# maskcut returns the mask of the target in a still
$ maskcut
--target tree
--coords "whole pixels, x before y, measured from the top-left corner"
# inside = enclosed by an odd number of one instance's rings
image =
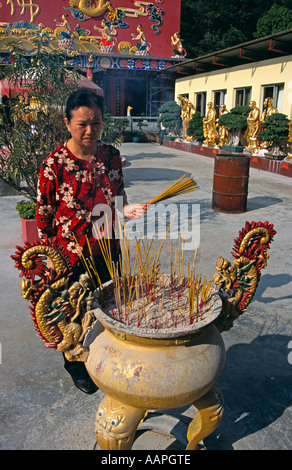
[[[283,149],[284,144],[289,134],[289,121],[288,117],[284,114],[280,113],[275,113],[268,117],[262,124],[262,130],[258,136],[261,141],[269,142],[269,146],[272,154],[279,155]]]
[[[179,134],[179,128],[181,124],[181,120],[180,116],[181,112],[181,107],[174,101],[168,101],[163,104],[163,106],[158,109],[158,111],[160,115],[158,119],[158,124],[159,126],[162,121],[163,126],[170,129],[170,131],[177,135]]]
[[[232,108],[229,113],[224,114],[220,117],[218,122],[219,126],[224,126],[231,131],[231,140],[229,144],[230,145],[236,146],[240,145],[241,136],[241,132],[246,129],[247,125],[247,117],[250,111],[250,106],[237,106],[239,107]]]
[[[182,0],[181,5],[181,37],[189,58],[193,58],[226,48],[260,37],[275,33],[292,27],[291,20],[292,0],[265,0],[265,2],[254,2],[251,0],[229,0],[228,5],[220,0],[198,0],[195,2],[192,0]],[[274,18],[270,11],[272,7],[275,12]],[[266,26],[262,26],[262,21]],[[269,24],[266,23],[269,18]]]
[[[292,10],[286,7],[274,4],[269,11],[265,12],[260,18],[257,23],[257,28],[254,34],[254,38],[259,38],[265,36],[287,29],[292,28]]]
[[[10,96],[5,105],[1,105],[0,112],[2,117],[1,121],[0,144],[0,179],[12,187],[19,193],[34,201],[36,200],[38,173],[42,162],[54,149],[68,139],[69,135],[63,119],[63,112],[68,95],[77,88],[77,81],[79,77],[76,70],[67,71],[66,58],[63,54],[56,52],[46,52],[40,46],[34,54],[28,55],[14,50],[14,62],[12,66],[4,66],[1,71],[1,79],[6,78],[16,91],[11,91]],[[4,117],[10,115],[10,121]]]
[[[36,42],[36,52],[32,54],[23,54],[16,45],[13,53],[14,61],[12,66],[5,66],[0,69],[0,79],[6,78],[10,86],[10,97],[4,99],[0,107],[0,179],[31,200],[36,201],[38,175],[41,163],[51,152],[70,137],[64,122],[64,111],[67,99],[71,92],[77,89],[80,76],[78,69],[72,65],[68,66],[65,53],[48,51]],[[114,145],[119,145],[119,125],[106,113],[101,138]]]
[[[203,124],[203,118],[200,113],[200,112],[197,111],[189,122],[189,125],[187,130],[187,134],[195,140],[198,141],[203,141],[204,139]]]

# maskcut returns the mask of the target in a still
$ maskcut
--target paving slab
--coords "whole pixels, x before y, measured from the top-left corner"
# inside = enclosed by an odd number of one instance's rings
[[[277,234],[271,246],[267,268],[263,271],[260,283],[248,310],[223,337],[227,352],[226,365],[218,383],[223,393],[225,405],[222,421],[214,433],[204,441],[209,450],[292,450],[292,326],[291,315],[292,285],[292,211],[292,179],[251,168],[250,173],[247,210],[244,214],[225,214],[211,210],[214,160],[201,156],[152,144],[140,144],[124,143],[120,149],[127,162],[124,168],[125,183],[129,202],[148,202],[170,183],[186,172],[198,182],[199,190],[177,198],[176,203],[200,204],[200,238],[201,272],[208,277],[214,276],[217,257],[222,256],[232,261],[233,240],[247,221],[268,221],[274,224]],[[90,397],[77,390],[63,367],[62,357],[58,352],[45,348],[34,328],[28,309],[28,303],[21,297],[19,285],[20,279],[10,255],[14,253],[16,245],[22,245],[20,220],[15,210],[15,204],[22,196],[0,196],[0,216],[2,231],[0,246],[1,303],[0,328],[1,357],[0,374],[1,379],[0,398],[1,433],[0,444],[1,450],[98,450],[94,433],[95,414],[104,394],[100,391]],[[185,430],[195,411],[191,406],[184,409],[173,410],[160,417],[151,415],[139,430],[132,450],[185,449]],[[161,261],[162,270],[169,270],[169,240],[165,241]],[[192,253],[187,251],[186,260]],[[173,432],[173,438],[166,435]]]

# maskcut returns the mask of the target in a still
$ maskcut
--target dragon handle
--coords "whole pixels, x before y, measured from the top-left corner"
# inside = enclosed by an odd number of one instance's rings
[[[27,243],[22,247],[17,247],[16,254],[10,257],[15,261],[15,267],[20,270],[20,277],[24,277],[20,284],[23,298],[31,303],[30,310],[35,327],[39,335],[44,342],[46,347],[56,349],[64,353],[69,361],[86,360],[87,353],[82,343],[85,335],[92,325],[94,318],[90,312],[93,301],[93,288],[90,278],[85,274],[81,275],[78,281],[70,283],[70,277],[72,273],[72,268],[66,256],[57,246],[48,244],[43,241],[32,244]]]
[[[272,224],[259,222],[246,222],[245,227],[239,232],[239,236],[234,241],[234,246],[232,254],[234,259],[232,264],[223,257],[219,257],[216,264],[217,273],[213,277],[213,281],[221,296],[223,303],[223,308],[220,316],[217,321],[217,326],[220,331],[225,331],[230,329],[233,325],[234,320],[247,310],[247,308],[255,294],[261,275],[261,270],[265,268],[269,257],[268,250],[276,232]]]

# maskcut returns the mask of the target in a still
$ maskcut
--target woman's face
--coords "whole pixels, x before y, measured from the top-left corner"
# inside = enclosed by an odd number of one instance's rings
[[[71,118],[69,122],[67,118],[65,118],[65,122],[68,130],[71,134],[72,139],[76,145],[82,148],[90,149],[94,149],[97,141],[99,139],[102,128],[103,123],[101,110],[97,107],[90,108],[83,106],[72,110],[71,113]]]

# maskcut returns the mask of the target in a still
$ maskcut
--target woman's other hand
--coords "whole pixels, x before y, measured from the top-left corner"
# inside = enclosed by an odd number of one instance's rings
[[[125,217],[135,219],[137,219],[143,216],[147,210],[147,204],[135,203],[133,204],[131,204],[125,205],[123,210]]]

